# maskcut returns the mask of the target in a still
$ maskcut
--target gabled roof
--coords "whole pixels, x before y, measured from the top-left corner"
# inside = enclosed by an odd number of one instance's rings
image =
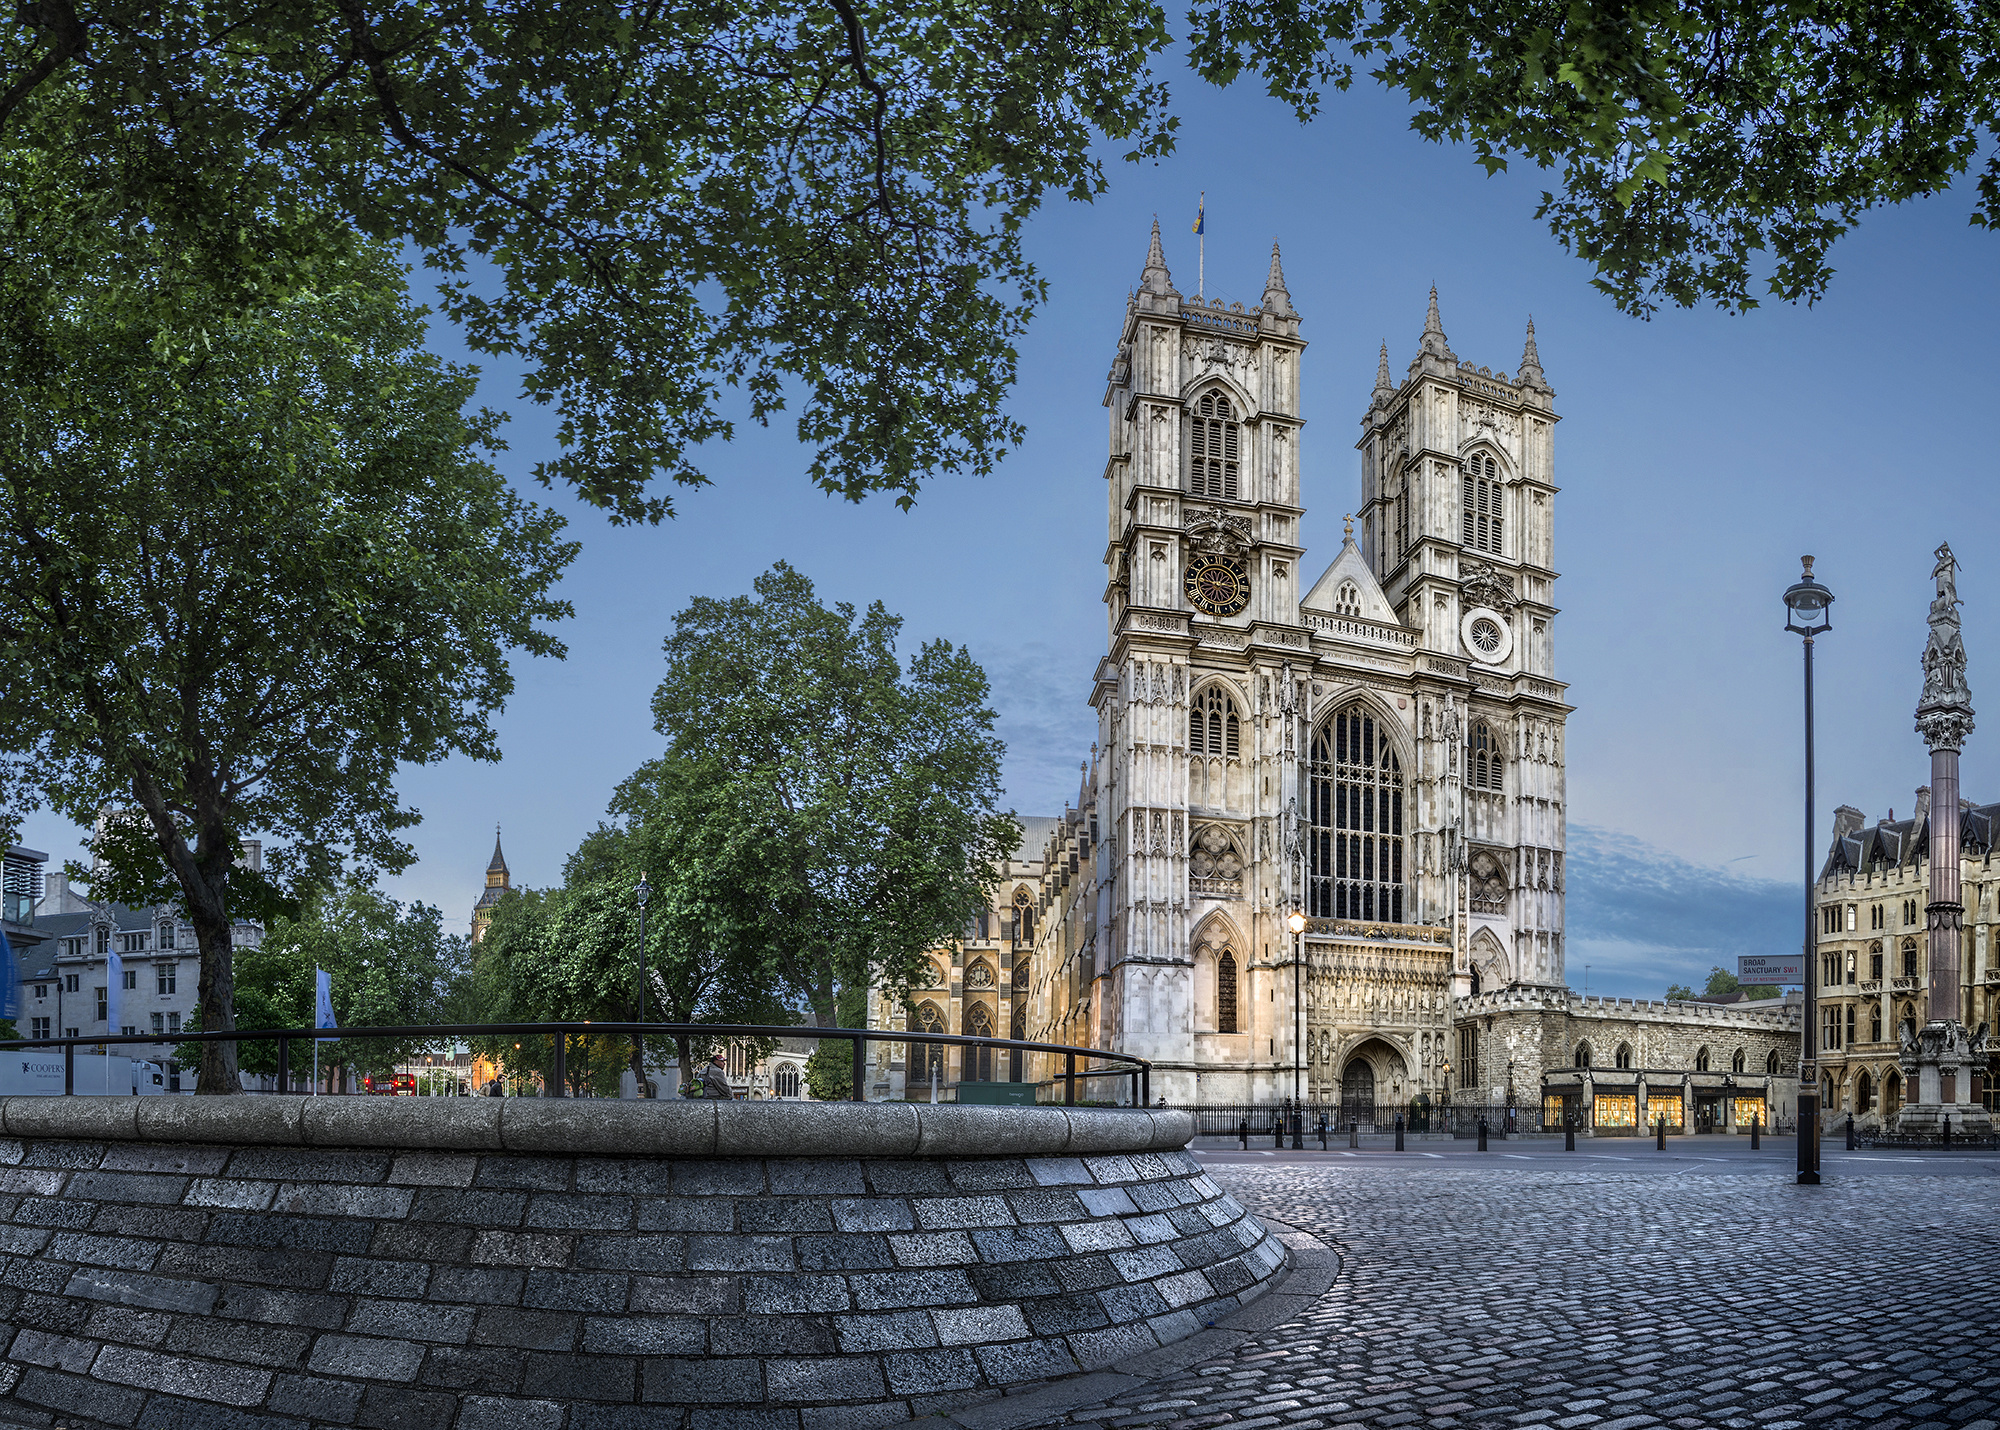
[[[1930,816],[1921,819],[1884,820],[1855,830],[1832,843],[1820,875],[1822,879],[1841,872],[1864,873],[1877,862],[1890,868],[1929,856]],[[2000,803],[1960,809],[1960,841],[1962,854],[1983,856],[1993,852],[1996,829],[2000,829]]]
[[[1337,617],[1343,614],[1339,609],[1339,593],[1344,584],[1352,582],[1357,590],[1360,618],[1390,625],[1401,624],[1350,532],[1345,536],[1341,550],[1331,564],[1300,603],[1301,610]]]

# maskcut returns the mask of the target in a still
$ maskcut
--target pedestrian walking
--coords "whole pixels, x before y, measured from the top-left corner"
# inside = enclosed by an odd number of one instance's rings
[[[708,1099],[733,1100],[735,1096],[726,1072],[724,1055],[720,1052],[712,1054],[701,1075],[702,1097]]]

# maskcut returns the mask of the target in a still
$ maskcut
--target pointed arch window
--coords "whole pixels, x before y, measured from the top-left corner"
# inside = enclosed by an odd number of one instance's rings
[[[968,1081],[993,1082],[993,1048],[968,1046],[963,1049],[962,1066],[962,1077]],[[992,1014],[984,1002],[974,1002],[967,1008],[964,1019],[964,1031],[969,1036],[990,1038],[995,1036]]]
[[[1621,1043],[1617,1048],[1614,1059],[1616,1068],[1623,1070],[1629,1070],[1632,1066],[1633,1053],[1629,1044]]]
[[[1705,1073],[1709,1071],[1711,1061],[1710,1052],[1707,1046],[1702,1046],[1697,1053],[1695,1063],[1695,1071]]]
[[[1237,964],[1232,951],[1224,950],[1217,958],[1216,991],[1216,1025],[1219,1033],[1238,1033],[1238,1009]]]
[[[1308,840],[1310,865],[1308,910],[1313,916],[1398,923],[1405,920],[1404,857],[1404,780],[1389,734],[1368,706],[1358,701],[1341,709],[1314,733],[1309,771]]]
[[[1190,492],[1192,496],[1232,501],[1238,499],[1240,431],[1229,399],[1221,391],[1211,391],[1198,402],[1192,422],[1191,443]]]
[[[1476,455],[1467,462],[1463,473],[1462,542],[1466,547],[1496,555],[1502,554],[1503,526],[1503,488],[1498,479],[1498,470],[1493,457]]]
[[[1733,1053],[1731,1069],[1732,1073],[1744,1073],[1746,1069],[1746,1055],[1744,1050],[1740,1048]]]
[[[1578,1068],[1587,1069],[1592,1066],[1592,1053],[1589,1043],[1585,1041],[1578,1044],[1574,1055],[1574,1065]]]
[[[1219,685],[1211,685],[1195,699],[1190,715],[1189,749],[1191,754],[1240,758],[1240,719],[1233,700]]]
[[[930,1084],[934,1073],[941,1083],[944,1078],[944,1044],[914,1041],[910,1044],[907,1083]],[[918,1009],[918,1029],[919,1033],[942,1034],[947,1032],[944,1015],[934,1002],[926,1001]]]
[[[1357,618],[1361,615],[1359,590],[1354,582],[1349,581],[1342,584],[1337,595],[1336,609],[1338,615]]]
[[[1475,787],[1497,791],[1503,789],[1503,764],[1499,741],[1485,721],[1478,721],[1472,725],[1468,769],[1469,782]]]

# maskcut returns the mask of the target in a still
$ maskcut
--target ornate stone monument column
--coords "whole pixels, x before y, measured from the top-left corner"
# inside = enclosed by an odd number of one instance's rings
[[[1972,1076],[1985,1066],[1986,1026],[1971,1036],[1959,1016],[1963,935],[1960,867],[1959,753],[1974,724],[1955,589],[1956,562],[1947,543],[1936,549],[1936,594],[1929,612],[1929,640],[1922,659],[1925,677],[1915,725],[1930,747],[1932,800],[1930,805],[1927,1022],[1920,1029],[1908,1018],[1899,1029],[1900,1059],[1910,1095],[1897,1123],[1900,1132],[1939,1136],[1948,1117],[1953,1132],[1982,1135],[1990,1131],[1990,1114],[1973,1099]]]

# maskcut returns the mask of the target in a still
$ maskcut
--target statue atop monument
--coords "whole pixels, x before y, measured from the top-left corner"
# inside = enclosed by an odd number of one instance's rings
[[[1934,571],[1936,594],[1929,611],[1929,639],[1922,658],[1924,683],[1916,713],[1916,728],[1931,748],[1958,748],[1973,728],[1973,710],[1965,674],[1967,659],[1962,639],[1955,586],[1956,561],[1947,542],[1937,547]]]

